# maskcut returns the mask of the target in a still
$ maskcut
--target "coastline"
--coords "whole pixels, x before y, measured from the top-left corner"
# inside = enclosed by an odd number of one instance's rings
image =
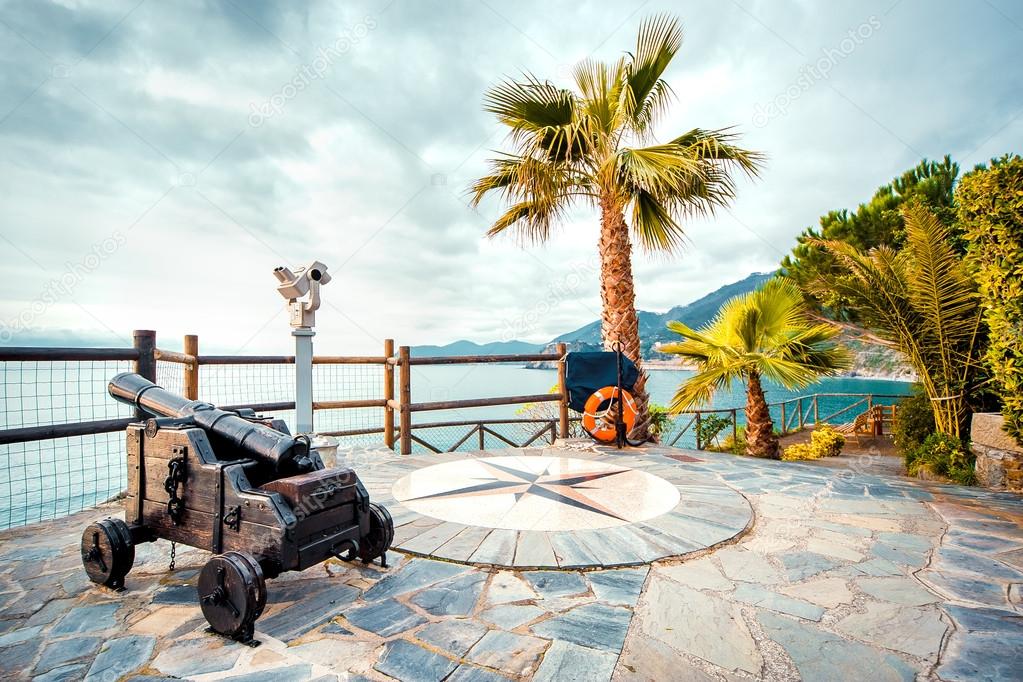
[[[837,377],[844,378],[873,379],[913,383],[917,381],[916,375],[909,370],[904,368],[894,371],[872,371],[866,368],[854,368],[850,371],[837,375]],[[693,364],[672,360],[648,359],[643,362],[644,369],[651,371],[693,371],[697,368]],[[545,361],[527,363],[522,366],[526,369],[556,369],[556,363]]]

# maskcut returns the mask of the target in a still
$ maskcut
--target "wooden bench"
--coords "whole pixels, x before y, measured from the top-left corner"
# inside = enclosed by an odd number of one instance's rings
[[[870,413],[865,411],[855,417],[854,422],[832,426],[834,430],[844,436],[847,441],[854,439],[859,446],[861,437],[873,437],[874,431]]]

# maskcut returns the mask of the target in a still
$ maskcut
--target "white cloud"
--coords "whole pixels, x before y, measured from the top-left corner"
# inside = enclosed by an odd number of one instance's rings
[[[482,235],[500,207],[488,202],[477,213],[466,206],[465,190],[504,134],[480,106],[483,92],[490,83],[528,69],[566,84],[572,63],[587,56],[613,60],[631,47],[639,20],[652,12],[678,9],[664,2],[483,5],[374,0],[349,4],[201,3],[79,3],[13,2],[6,5],[0,52],[0,80],[6,94],[0,116],[0,264],[4,274],[0,320],[10,321],[36,302],[46,285],[117,229],[127,242],[9,342],[76,336],[113,343],[133,328],[154,327],[171,343],[187,331],[199,333],[205,350],[286,351],[291,341],[269,271],[283,259],[294,265],[319,257],[337,270],[318,320],[317,345],[334,353],[377,352],[385,335],[404,343],[440,343],[464,337],[486,342],[509,332],[537,342],[594,320],[599,312],[598,276],[566,282],[566,273],[595,256],[599,220],[592,210],[582,206],[544,248],[520,246],[510,239],[487,240]],[[810,3],[723,3],[685,12],[686,44],[668,75],[679,99],[660,129],[665,133],[737,125],[745,144],[770,155],[763,178],[742,182],[733,209],[688,225],[690,246],[675,260],[635,255],[638,305],[661,311],[749,274],[773,268],[800,231],[830,209],[853,205],[924,156],[952,153],[965,167],[1023,145],[1023,74],[1014,68],[1018,29],[991,8],[904,1],[886,1],[822,8]],[[787,90],[804,67],[873,15],[881,26],[763,127],[752,122],[757,107]],[[316,77],[292,94],[285,87],[329,45],[343,46]],[[274,101],[281,106],[254,127],[252,106]],[[1017,9],[1000,8],[1023,24]]]

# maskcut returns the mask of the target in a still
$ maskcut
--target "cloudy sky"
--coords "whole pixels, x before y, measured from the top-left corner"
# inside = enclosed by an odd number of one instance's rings
[[[746,146],[766,152],[770,160],[759,182],[742,181],[733,209],[688,226],[689,247],[678,259],[636,256],[638,307],[659,312],[756,271],[772,270],[800,231],[829,209],[853,205],[918,160],[951,154],[965,169],[1008,151],[1023,152],[1023,77],[1017,49],[1023,41],[1023,6],[1006,0],[942,3],[920,0],[844,3],[717,1],[534,2],[381,0],[312,3],[26,0],[0,3],[0,240],[0,341],[13,346],[40,343],[125,345],[133,328],[158,329],[164,347],[176,347],[183,333],[199,333],[204,351],[285,353],[290,345],[288,322],[270,270],[322,259],[333,274],[318,321],[318,353],[375,353],[386,336],[410,344],[518,338],[540,342],[598,317],[597,217],[580,209],[546,248],[521,248],[511,240],[487,241],[482,234],[500,207],[467,208],[465,189],[503,142],[501,129],[480,109],[484,90],[503,76],[530,71],[567,86],[571,65],[588,56],[612,60],[631,47],[641,18],[665,10],[679,15],[687,31],[684,47],[667,74],[678,101],[658,129],[662,138],[696,127],[738,126]]]

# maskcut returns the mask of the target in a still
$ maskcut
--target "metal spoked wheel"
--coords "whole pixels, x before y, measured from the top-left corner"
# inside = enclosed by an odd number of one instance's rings
[[[90,580],[114,589],[122,589],[125,577],[132,568],[135,557],[135,551],[128,526],[122,520],[108,518],[92,524],[85,529],[82,536],[81,553],[84,567]]]
[[[261,568],[254,558],[239,552],[227,552],[209,559],[199,575],[198,589],[201,609],[212,630],[222,635],[249,644],[253,644],[254,623],[261,613],[266,601],[265,581]]]
[[[381,505],[369,502],[370,527],[369,534],[359,542],[359,557],[366,565],[378,556],[381,560],[381,565],[386,568],[386,552],[393,540],[394,534],[393,520],[386,508]]]

